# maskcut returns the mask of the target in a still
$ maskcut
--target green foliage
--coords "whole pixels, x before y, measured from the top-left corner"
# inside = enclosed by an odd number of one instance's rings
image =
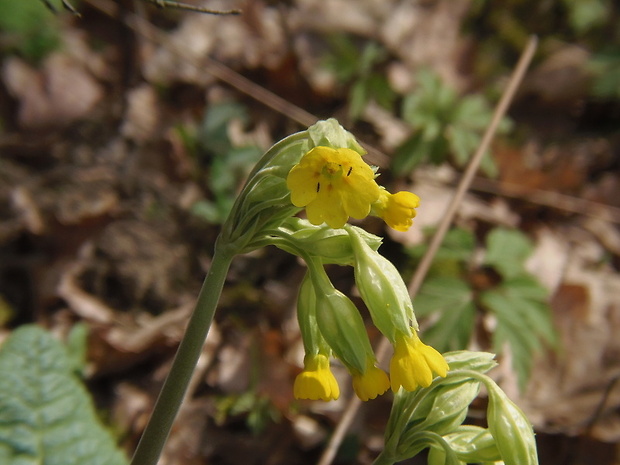
[[[591,92],[593,96],[604,99],[608,98],[615,99],[620,99],[620,43],[615,50],[611,50],[607,52],[601,52],[594,55],[589,64],[590,69],[594,75],[594,79],[592,83]]]
[[[603,0],[562,0],[568,14],[568,21],[573,30],[578,34],[582,34],[599,27],[606,23],[609,12],[609,6],[607,2]]]
[[[450,231],[446,237],[446,242],[439,251],[427,279],[414,302],[418,317],[432,318],[434,323],[425,334],[424,340],[441,351],[453,350],[466,348],[475,329],[476,316],[480,312],[492,313],[498,321],[492,335],[493,349],[500,354],[507,345],[511,351],[514,369],[518,376],[520,387],[524,388],[529,375],[534,354],[542,349],[544,343],[554,348],[558,341],[547,300],[548,292],[525,268],[524,263],[534,250],[531,242],[521,231],[497,228],[490,231],[486,238],[486,250],[481,267],[476,267],[470,262],[475,246],[473,234],[459,229]],[[483,276],[484,285],[476,283],[472,276]],[[413,250],[414,255],[420,254],[419,250]]]
[[[17,53],[30,60],[39,61],[52,51],[57,49],[60,45],[59,21],[51,11],[39,0],[0,0],[0,38],[4,49]]]
[[[492,354],[481,352],[458,351],[444,354],[451,368],[445,378],[436,378],[430,386],[410,392],[401,389],[395,396],[385,435],[385,448],[373,465],[389,465],[414,457],[425,449],[429,449],[428,464],[433,465],[476,463],[494,463],[502,461],[508,465],[537,465],[536,445],[531,425],[523,413],[485,373],[496,365]],[[469,406],[477,394],[482,384],[488,391],[487,428],[462,424],[466,418]]]
[[[233,102],[213,105],[209,107],[194,142],[187,133],[182,134],[187,143],[194,146],[200,160],[209,165],[207,184],[212,195],[212,200],[200,200],[191,208],[194,214],[212,223],[218,224],[223,223],[232,208],[238,188],[263,152],[258,146],[250,145],[238,147],[233,145],[228,135],[228,125],[232,119],[240,119],[245,122],[247,118],[247,111],[242,105]]]
[[[15,315],[15,311],[11,305],[7,302],[5,298],[0,294],[0,327],[3,326],[12,319]]]
[[[492,109],[482,95],[471,95],[460,97],[455,90],[443,83],[440,78],[431,72],[424,69],[417,74],[418,88],[404,98],[402,108],[402,118],[412,126],[412,134],[395,151],[391,169],[398,175],[406,175],[420,163],[428,162],[441,165],[451,154],[457,166],[463,167],[480,143],[482,135],[492,116]],[[486,153],[481,166],[484,172],[490,176],[497,176],[497,169],[489,153]],[[500,125],[499,132],[506,132],[510,126],[509,120],[504,119]]]
[[[377,42],[367,42],[360,50],[349,36],[341,34],[329,37],[330,53],[326,55],[323,61],[325,67],[331,70],[342,84],[349,87],[348,96],[348,116],[353,121],[359,119],[368,103],[372,100],[390,110],[397,96],[391,88],[385,76],[377,70],[386,59],[386,52]]]
[[[227,420],[237,416],[244,416],[247,427],[251,430],[253,434],[260,434],[269,424],[280,420],[280,413],[268,397],[252,392],[247,392],[239,395],[231,395],[220,398],[217,403],[217,410],[215,416],[215,420],[218,425],[223,425]]]
[[[0,464],[90,465],[127,465],[127,460],[115,444],[111,435],[100,423],[88,393],[75,374],[75,366],[68,355],[65,347],[44,330],[34,325],[18,327],[5,342],[0,351]]]

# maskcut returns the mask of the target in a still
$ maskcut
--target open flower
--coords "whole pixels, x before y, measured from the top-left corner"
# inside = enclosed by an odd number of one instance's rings
[[[377,201],[372,208],[374,213],[385,221],[388,226],[398,231],[407,231],[411,226],[416,213],[415,208],[419,207],[420,199],[417,195],[410,192],[402,191],[392,194],[385,189],[381,189],[379,197]]]
[[[329,367],[329,360],[327,356],[322,354],[308,355],[304,358],[304,371],[297,376],[294,383],[294,394],[295,398],[300,399],[320,400],[327,401],[339,399],[340,391],[337,382]]]
[[[287,186],[291,192],[291,202],[298,207],[305,207],[308,220],[313,224],[318,225],[326,222],[331,228],[342,228],[350,217],[358,219],[364,218],[370,213],[371,205],[376,202],[380,194],[380,189],[375,180],[375,173],[371,167],[363,161],[360,153],[348,148],[333,148],[322,146],[316,146],[303,156],[298,164],[291,169],[287,177]]]
[[[375,366],[373,362],[369,360],[367,363],[367,367],[365,373],[355,373],[352,377],[352,382],[353,388],[357,396],[363,401],[367,401],[373,399],[387,391],[390,386],[390,382],[386,372]]]
[[[393,391],[397,391],[401,386],[406,390],[411,391],[416,390],[418,386],[427,387],[432,383],[433,377],[433,372],[442,377],[446,376],[449,367],[442,355],[434,348],[425,344],[419,339],[417,331],[413,330],[411,335],[401,334],[397,335],[394,345],[394,354],[390,363],[390,368],[391,386]]]

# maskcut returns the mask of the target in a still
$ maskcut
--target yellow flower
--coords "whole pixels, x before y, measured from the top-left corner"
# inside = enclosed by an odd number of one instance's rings
[[[380,189],[374,179],[375,174],[372,168],[363,161],[360,154],[351,149],[345,148],[335,149],[323,146],[319,146],[312,149],[303,156],[298,164],[293,167],[287,177],[287,186],[291,193],[291,202],[298,207],[305,207],[308,220],[315,225],[326,223],[332,228],[342,228],[350,217],[358,219],[365,218],[370,212],[371,205],[379,199]]]
[[[369,399],[373,399],[382,394],[390,387],[390,382],[386,373],[369,361],[367,364],[366,372],[362,374],[358,373],[353,374],[352,379],[353,388],[357,396],[363,401],[368,401]]]
[[[396,338],[394,346],[394,354],[390,363],[390,368],[391,386],[393,391],[397,391],[401,386],[408,391],[414,391],[418,386],[427,387],[431,384],[433,378],[433,372],[442,377],[445,377],[449,368],[447,363],[441,354],[432,347],[422,343],[418,336],[416,331],[412,329],[412,335],[399,334]]]
[[[415,208],[419,207],[420,199],[417,195],[410,192],[402,191],[392,194],[382,188],[378,200],[373,206],[373,211],[392,228],[398,231],[407,231],[411,226],[416,213]]]
[[[329,358],[321,353],[316,355],[307,355],[304,359],[304,371],[297,376],[294,383],[294,395],[296,399],[304,399],[330,401],[338,399],[340,394],[339,387],[336,380],[329,367]]]

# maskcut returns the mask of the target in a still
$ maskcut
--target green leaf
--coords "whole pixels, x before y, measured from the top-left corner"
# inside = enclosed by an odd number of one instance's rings
[[[421,132],[415,132],[412,136],[405,140],[395,151],[393,157],[391,169],[397,175],[401,176],[409,174],[417,165],[425,161],[428,157],[429,147],[429,143],[424,140]]]
[[[45,4],[38,0],[0,0],[0,30],[2,34],[2,49],[15,51],[30,60],[39,61],[51,52],[60,47],[60,23],[57,17],[45,7]]]
[[[506,279],[514,278],[525,273],[524,262],[531,254],[533,250],[533,245],[527,236],[518,230],[502,228],[496,228],[490,232],[487,238],[487,250],[485,258],[485,264],[492,266]]]
[[[441,245],[435,256],[434,263],[446,261],[456,261],[465,262],[469,261],[474,251],[476,242],[474,234],[469,230],[457,227],[449,230],[445,236]],[[419,259],[425,254],[428,246],[424,243],[407,249],[407,253],[414,258]],[[436,228],[429,228],[423,232],[427,236],[434,234]]]
[[[67,355],[75,373],[81,376],[83,373],[86,366],[87,360],[88,336],[88,326],[84,323],[78,323],[73,326],[67,338]]]
[[[86,390],[73,372],[74,366],[67,354],[65,347],[44,330],[34,325],[27,325],[15,330],[0,349],[0,464],[47,465],[126,465],[127,461],[109,433],[98,420],[93,404]]]
[[[367,80],[361,79],[355,82],[352,86],[349,93],[349,107],[348,116],[353,120],[358,120],[367,105],[369,98],[369,90],[367,84]]]
[[[493,335],[495,350],[500,353],[506,342],[510,347],[512,353],[513,365],[518,376],[520,387],[524,388],[528,378],[534,354],[541,349],[543,341],[554,346],[557,342],[557,333],[553,325],[550,308],[544,301],[547,291],[530,276],[522,276],[511,280],[507,281],[500,287],[483,292],[480,297],[481,302],[486,308],[497,316],[497,326]]]
[[[421,317],[435,314],[439,317],[430,328],[424,332],[424,339],[426,343],[431,345],[441,352],[452,350],[464,349],[467,345],[473,331],[476,309],[473,303],[473,291],[466,283],[459,279],[450,277],[437,277],[427,280],[416,297],[414,303],[417,315]]]

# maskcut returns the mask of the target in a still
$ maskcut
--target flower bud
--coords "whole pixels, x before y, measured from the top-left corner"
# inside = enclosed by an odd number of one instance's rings
[[[450,368],[451,373],[453,371],[464,369],[477,371],[481,373],[484,373],[495,367],[497,363],[495,360],[495,354],[487,352],[482,352],[462,350],[444,353],[443,355]],[[446,383],[450,381],[447,378]]]
[[[486,377],[485,385],[488,391],[489,399],[487,414],[488,428],[495,440],[503,461],[507,465],[538,465],[535,437],[532,426],[520,408],[510,400],[504,392],[490,378]]]
[[[478,394],[480,385],[478,381],[469,379],[453,384],[442,384],[432,389],[429,393],[417,407],[409,421],[409,428],[416,431],[432,431],[440,435],[451,433],[465,420],[469,406]]]
[[[498,450],[496,442],[488,429],[472,425],[462,425],[455,431],[443,437],[455,452],[460,461],[467,463],[495,462],[501,460],[501,456]]]

